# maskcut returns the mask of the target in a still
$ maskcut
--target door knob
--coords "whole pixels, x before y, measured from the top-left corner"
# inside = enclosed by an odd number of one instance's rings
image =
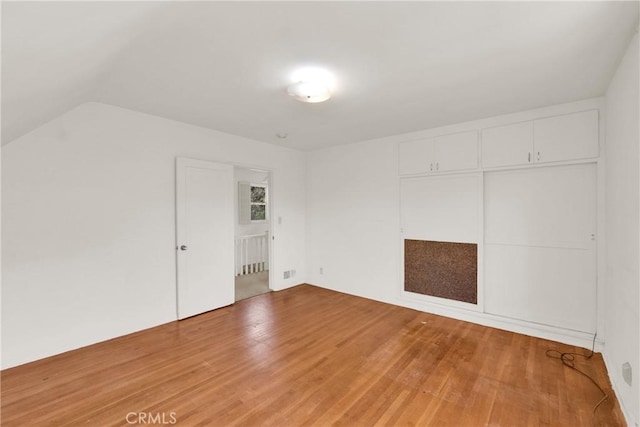
[[[187,246],[185,245],[181,245],[180,248],[180,250],[184,251],[187,250]]]

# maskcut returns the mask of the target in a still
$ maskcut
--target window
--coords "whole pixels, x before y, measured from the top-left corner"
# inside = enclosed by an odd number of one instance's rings
[[[262,222],[266,222],[268,219],[268,184],[256,184],[245,181],[238,181],[238,218],[239,224],[248,224]]]
[[[251,184],[250,191],[250,203],[251,221],[267,221],[267,187],[264,185],[255,184]]]

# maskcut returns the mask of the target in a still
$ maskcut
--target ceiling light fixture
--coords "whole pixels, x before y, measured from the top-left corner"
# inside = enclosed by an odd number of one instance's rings
[[[328,87],[321,83],[308,81],[300,81],[289,86],[287,91],[289,95],[295,98],[296,100],[309,103],[317,103],[325,101],[331,97],[331,93]]]
[[[302,102],[313,103],[317,103],[325,101],[330,98],[335,85],[335,80],[332,74],[323,68],[315,67],[304,67],[296,70],[291,74],[290,78],[293,83],[288,87],[287,91],[289,95]]]

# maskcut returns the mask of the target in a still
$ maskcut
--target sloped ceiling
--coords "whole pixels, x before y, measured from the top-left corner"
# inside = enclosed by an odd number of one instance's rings
[[[307,150],[386,136],[602,95],[638,23],[638,2],[123,2],[2,2],[2,143],[6,143],[88,100],[101,102],[272,143]],[[286,94],[291,72],[298,66],[312,64],[328,68],[337,79],[333,98],[322,104],[300,104]],[[276,133],[288,135],[286,139],[277,138]]]

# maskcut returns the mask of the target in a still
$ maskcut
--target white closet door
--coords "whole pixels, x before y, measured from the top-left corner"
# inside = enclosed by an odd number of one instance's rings
[[[596,327],[596,191],[596,164],[587,164],[490,173],[485,174],[485,308],[488,313],[586,332],[594,332]]]

